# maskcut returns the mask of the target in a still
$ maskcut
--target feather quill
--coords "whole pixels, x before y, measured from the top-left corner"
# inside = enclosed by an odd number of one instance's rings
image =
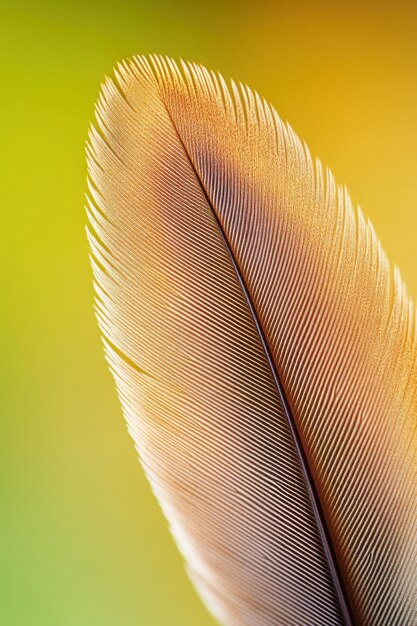
[[[96,291],[96,309],[106,351],[126,419],[144,468],[187,563],[189,573],[209,609],[225,626],[417,625],[417,361],[416,316],[397,269],[391,267],[370,223],[308,149],[258,94],[200,66],[155,56],[122,62],[102,89],[88,143],[89,193],[89,238]]]

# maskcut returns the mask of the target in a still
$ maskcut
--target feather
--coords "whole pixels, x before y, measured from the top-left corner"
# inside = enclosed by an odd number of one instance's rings
[[[89,190],[89,237],[96,292],[96,309],[108,359],[128,425],[148,477],[187,564],[189,574],[210,610],[225,626],[417,625],[417,352],[415,312],[397,270],[390,265],[370,223],[352,204],[346,189],[340,188],[268,103],[244,85],[227,84],[221,76],[195,65],[156,56],[123,62],[103,86],[88,144]]]

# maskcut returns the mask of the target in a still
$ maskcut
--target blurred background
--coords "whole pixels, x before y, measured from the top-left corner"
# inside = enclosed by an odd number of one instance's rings
[[[1,340],[1,406],[0,623],[9,626],[214,626],[189,583],[165,522],[145,480],[128,437],[112,381],[106,367],[93,311],[93,295],[84,226],[85,163],[84,142],[101,81],[119,59],[139,53],[158,52],[199,62],[250,85],[262,93],[336,175],[371,218],[390,258],[399,266],[414,300],[417,294],[417,4],[412,2],[298,1],[174,2],[155,0],[78,0],[66,1],[18,0],[1,4],[0,37],[2,75],[1,114],[1,269],[2,273]]]

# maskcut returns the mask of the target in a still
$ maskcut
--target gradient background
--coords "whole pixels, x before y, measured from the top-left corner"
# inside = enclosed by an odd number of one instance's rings
[[[413,298],[417,295],[416,246],[417,216],[417,6],[407,2],[226,2],[90,1],[10,1],[0,12],[0,41],[2,65],[1,128],[2,139],[1,172],[2,245],[1,368],[1,424],[0,623],[9,626],[207,626],[213,623],[192,589],[162,517],[137,462],[104,360],[92,306],[93,298],[84,227],[83,194],[85,190],[84,140],[101,80],[118,59],[138,53],[159,52],[200,62],[253,86],[268,98],[336,175],[370,216],[391,259],[400,266]]]

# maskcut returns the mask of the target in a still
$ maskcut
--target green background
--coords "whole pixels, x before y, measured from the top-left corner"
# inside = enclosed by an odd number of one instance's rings
[[[417,9],[409,2],[211,2],[154,2],[119,0],[115,2],[37,2],[12,2],[1,5],[0,34],[2,76],[1,123],[2,296],[1,318],[1,506],[0,529],[0,625],[13,626],[208,626],[213,623],[191,587],[167,528],[136,459],[105,363],[93,311],[93,296],[84,227],[83,195],[85,190],[84,142],[100,83],[118,59],[140,53],[157,52],[197,61],[253,86],[266,96],[338,177],[371,218],[389,255],[400,267],[413,297],[417,294],[416,249],[417,213],[417,38]]]

